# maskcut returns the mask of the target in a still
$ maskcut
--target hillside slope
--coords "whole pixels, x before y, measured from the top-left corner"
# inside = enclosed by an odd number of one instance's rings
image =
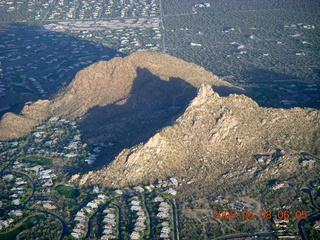
[[[19,137],[28,133],[35,126],[48,117],[53,116],[64,117],[70,119],[74,119],[81,116],[89,120],[84,125],[85,128],[92,125],[90,118],[93,119],[90,115],[101,119],[101,112],[106,112],[102,108],[112,104],[123,105],[129,97],[134,97],[129,100],[136,100],[135,95],[140,95],[139,103],[137,101],[134,105],[151,101],[141,95],[147,93],[137,91],[147,85],[150,96],[150,91],[156,92],[158,87],[169,89],[177,86],[177,79],[180,87],[177,91],[170,96],[172,101],[181,94],[181,90],[188,88],[197,87],[202,83],[213,85],[217,91],[226,94],[233,92],[241,92],[241,90],[236,88],[202,68],[196,65],[165,54],[142,52],[138,52],[124,58],[115,58],[109,61],[102,61],[94,64],[78,73],[68,87],[64,89],[50,101],[39,101],[25,106],[20,115],[9,113],[5,114],[0,123],[0,139],[7,139]],[[96,133],[87,137],[93,139],[98,137]],[[158,96],[161,101],[168,96],[162,95]],[[107,136],[101,136],[100,141],[107,140]],[[190,91],[187,97],[181,101],[190,100]],[[164,82],[171,82],[165,86]],[[92,110],[94,114],[87,114]],[[156,103],[153,107],[157,107]],[[94,126],[98,125],[94,122]]]
[[[209,85],[201,85],[196,98],[191,102],[182,116],[177,119],[174,123],[157,133],[144,144],[140,144],[132,148],[123,150],[110,165],[97,172],[90,172],[82,177],[80,184],[89,183],[115,187],[119,187],[138,183],[142,181],[153,181],[158,178],[162,179],[168,176],[176,176],[188,182],[197,182],[201,185],[215,186],[220,183],[226,185],[226,181],[231,184],[247,180],[254,177],[263,178],[267,177],[282,178],[294,174],[301,166],[298,161],[300,152],[308,152],[319,156],[320,136],[320,116],[317,110],[295,108],[289,110],[258,107],[257,103],[243,95],[232,94],[226,97],[222,97],[215,93]],[[254,155],[269,153],[273,156],[279,157],[276,168],[263,168],[258,170],[258,164],[254,159]]]

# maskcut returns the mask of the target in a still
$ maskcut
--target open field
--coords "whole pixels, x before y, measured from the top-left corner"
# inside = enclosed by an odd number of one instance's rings
[[[25,157],[21,159],[23,161],[21,162],[33,163],[41,165],[51,165],[53,161],[52,160],[52,159],[44,157],[38,156],[28,156],[30,157]]]

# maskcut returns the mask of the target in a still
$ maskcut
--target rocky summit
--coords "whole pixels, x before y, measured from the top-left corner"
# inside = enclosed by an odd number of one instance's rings
[[[118,57],[108,61],[100,61],[78,72],[71,83],[50,100],[42,100],[32,103],[27,103],[19,115],[8,113],[4,115],[0,123],[0,139],[7,139],[19,137],[25,135],[35,126],[51,116],[64,117],[70,119],[81,117],[84,129],[90,128],[90,132],[85,130],[87,138],[96,141],[109,141],[116,135],[105,130],[100,134],[101,129],[108,129],[110,125],[110,121],[114,123],[114,113],[118,116],[122,114],[120,119],[132,114],[138,107],[141,113],[164,111],[169,109],[168,118],[173,118],[172,112],[184,107],[195,95],[197,87],[202,83],[211,84],[220,94],[227,94],[233,92],[241,92],[242,90],[231,85],[199,66],[184,61],[166,54],[143,52],[138,52],[124,58]],[[139,121],[151,122],[153,121],[140,115]],[[132,124],[136,119],[130,118]]]
[[[318,155],[320,143],[319,135],[320,131],[319,110],[294,108],[289,110],[259,107],[257,103],[244,95],[232,94],[228,96],[221,96],[212,90],[211,85],[201,85],[196,96],[188,106],[183,114],[171,125],[158,132],[146,142],[122,151],[111,164],[96,172],[89,172],[80,180],[80,184],[97,184],[116,187],[126,186],[131,183],[152,182],[158,178],[162,179],[166,176],[179,176],[184,183],[196,183],[201,186],[205,185],[209,187],[236,183],[250,179],[262,180],[272,178],[284,178],[295,174],[301,167],[298,160],[301,152],[309,152]],[[255,157],[268,152],[276,160],[276,168],[260,168]]]
[[[244,90],[233,86],[200,67],[165,54],[138,52],[129,56],[96,63],[78,73],[70,84],[50,99],[27,103],[19,115],[8,113],[4,115],[0,123],[0,139],[18,139],[0,142],[4,178],[4,204],[8,204],[6,216],[21,215],[20,210],[11,209],[12,205],[24,204],[29,209],[53,212],[67,220],[59,220],[67,231],[62,231],[61,239],[69,233],[78,238],[103,239],[104,234],[113,233],[120,239],[160,239],[167,239],[171,230],[174,239],[207,239],[230,234],[252,237],[252,233],[283,236],[283,232],[272,219],[285,211],[293,216],[287,226],[289,236],[297,236],[298,223],[302,217],[312,216],[316,208],[310,193],[311,207],[307,194],[311,187],[315,202],[319,202],[320,119],[319,110],[308,108],[265,108],[244,94]],[[31,180],[28,192],[32,193],[29,198],[13,199],[12,191]],[[13,182],[14,174],[19,176]]]
[[[293,174],[300,167],[299,154],[303,151],[318,157],[320,144],[319,135],[320,127],[319,110],[295,108],[289,109],[266,108],[260,107],[256,102],[242,94],[244,89],[235,87],[202,68],[198,66],[165,54],[138,52],[126,57],[99,62],[79,72],[69,86],[62,90],[50,100],[42,100],[27,104],[19,115],[9,113],[5,114],[0,123],[0,139],[8,139],[22,136],[30,132],[33,127],[52,116],[61,117],[78,121],[85,141],[90,144],[105,143],[112,144],[112,150],[104,151],[100,163],[100,170],[86,173],[82,176],[78,175],[72,178],[82,184],[97,184],[103,186],[119,187],[143,181],[152,181],[169,176],[178,176],[182,181],[203,185],[225,183],[225,178],[230,183],[253,178],[263,179],[267,176],[288,175]],[[278,161],[275,169],[257,167],[257,158],[260,154],[269,154],[276,157]]]

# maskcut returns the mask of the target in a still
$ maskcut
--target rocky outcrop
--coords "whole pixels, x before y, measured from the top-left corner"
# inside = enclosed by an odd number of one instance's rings
[[[241,92],[242,90],[233,86],[207,71],[203,68],[166,54],[142,52],[138,52],[124,58],[115,58],[109,61],[102,61],[94,64],[78,72],[73,81],[55,97],[49,101],[39,101],[35,103],[26,105],[25,110],[18,115],[8,113],[4,115],[0,123],[0,139],[8,139],[21,136],[29,132],[31,129],[49,116],[56,116],[71,119],[86,115],[88,111],[94,108],[107,106],[111,104],[119,104],[123,103],[131,96],[134,85],[142,79],[141,87],[148,82],[148,76],[156,77],[165,82],[173,81],[183,81],[197,88],[202,83],[210,84],[218,90],[227,94],[234,92]],[[28,112],[24,112],[26,109],[30,109]],[[32,109],[40,109],[34,111]]]
[[[163,178],[167,176],[178,176],[182,179],[214,185],[228,178],[229,183],[253,178],[254,171],[249,171],[245,169],[256,168],[256,163],[253,157],[256,153],[272,152],[278,148],[288,152],[313,151],[320,146],[320,141],[317,137],[320,133],[320,118],[317,110],[295,108],[289,110],[266,108],[261,108],[251,99],[243,95],[233,94],[227,97],[222,97],[213,91],[210,85],[201,85],[197,96],[189,105],[184,114],[180,117],[170,126],[166,127],[149,139],[146,143],[138,145],[130,149],[124,149],[111,164],[95,173],[84,176],[82,183],[90,183],[116,187],[124,186],[130,183],[137,183],[141,181],[153,181],[157,178]],[[275,170],[275,175],[279,173],[284,174],[289,173],[299,167],[299,163],[285,160],[284,164],[279,164],[279,169]]]
[[[22,111],[20,115],[18,115],[11,113],[6,113],[0,122],[0,139],[7,139],[20,137],[28,133],[34,126],[39,124],[49,116],[49,109],[50,101],[46,100],[40,100],[36,102],[31,104],[26,104]]]

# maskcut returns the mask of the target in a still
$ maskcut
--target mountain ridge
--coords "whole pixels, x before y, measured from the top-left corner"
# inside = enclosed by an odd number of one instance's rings
[[[111,187],[120,187],[141,182],[153,182],[158,178],[162,179],[168,176],[178,176],[186,182],[198,181],[202,184],[216,184],[227,178],[229,182],[235,182],[252,178],[256,175],[263,179],[270,176],[270,172],[273,172],[273,177],[282,177],[291,175],[301,167],[298,160],[301,152],[307,151],[319,154],[320,141],[318,137],[320,133],[320,118],[318,110],[296,108],[286,109],[262,108],[253,100],[243,95],[233,94],[223,97],[213,91],[210,85],[201,85],[197,96],[189,105],[183,114],[170,126],[165,127],[149,139],[146,143],[142,143],[129,149],[124,149],[111,164],[96,172],[90,172],[78,179],[80,184],[96,184]],[[257,164],[253,157],[257,154],[271,153],[280,149],[285,157],[280,158],[278,169],[263,169],[258,171]],[[264,175],[268,170],[269,174]]]
[[[145,52],[137,52],[123,58],[118,57],[107,61],[100,61],[78,72],[73,80],[69,85],[50,100],[40,100],[30,104],[26,104],[20,115],[10,113],[6,113],[3,117],[0,123],[0,139],[7,139],[20,137],[30,132],[32,128],[51,116],[65,117],[69,119],[74,119],[85,115],[89,110],[95,106],[106,106],[127,98],[130,96],[130,92],[134,81],[137,77],[137,68],[146,69],[163,81],[167,81],[171,78],[180,78],[194,86],[197,87],[202,83],[206,83],[214,86],[217,90],[224,94],[228,94],[232,92],[243,92],[243,89],[237,88],[226,82],[221,80],[216,76],[202,68],[192,63],[188,63],[180,59],[164,54]]]
[[[0,121],[0,139],[14,138],[28,133],[34,127],[52,116],[78,120],[84,142],[91,144],[112,143],[95,163],[94,171],[82,170],[71,178],[75,184],[117,188],[144,182],[153,182],[158,178],[174,176],[187,185],[192,184],[192,191],[199,189],[209,189],[216,186],[234,185],[252,181],[262,184],[271,179],[291,179],[309,170],[301,167],[301,159],[305,158],[305,152],[312,158],[319,159],[320,133],[320,119],[318,110],[296,108],[288,109],[262,108],[253,100],[243,94],[244,90],[233,86],[200,67],[165,54],[139,52],[123,58],[115,58],[109,61],[102,61],[80,71],[69,85],[50,100],[40,100],[34,103],[27,103],[19,116],[8,112]],[[273,156],[269,167],[260,163],[255,156],[264,155]]]

